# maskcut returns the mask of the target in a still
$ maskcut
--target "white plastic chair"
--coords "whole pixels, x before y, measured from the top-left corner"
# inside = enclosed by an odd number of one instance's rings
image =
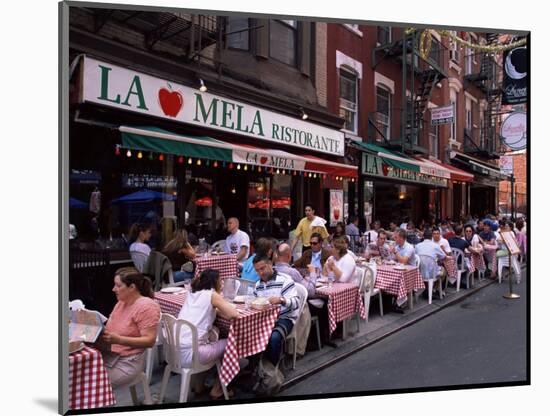
[[[304,308],[307,302],[307,297],[308,295],[307,290],[302,284],[295,283],[295,287],[299,297],[300,305],[299,310],[298,317],[301,317]],[[292,340],[293,360],[293,364],[292,368],[295,369],[297,349],[296,330],[296,325],[294,325],[293,328],[286,338],[286,342]]]
[[[383,304],[382,293],[380,289],[374,287],[376,278],[376,275],[372,267],[366,266],[364,275],[363,280],[363,284],[361,289],[361,293],[363,294],[365,310],[366,314],[366,323],[369,319],[369,315],[370,301],[372,297],[377,296],[379,300],[379,312],[381,317],[383,317]]]
[[[143,273],[144,268],[146,263],[147,263],[148,257],[145,253],[138,251],[130,251],[130,255],[136,269],[141,273]]]
[[[171,315],[162,313],[161,318],[161,333],[165,357],[167,364],[164,371],[158,404],[163,402],[166,390],[171,373],[181,374],[181,380],[179,402],[187,402],[190,385],[191,376],[208,370],[216,365],[219,376],[221,364],[219,360],[205,364],[199,363],[198,350],[198,334],[197,329],[191,322],[181,319],[177,319]],[[183,326],[187,326],[190,330],[191,336],[192,361],[188,364],[182,363],[180,348],[180,334]],[[225,385],[222,382],[221,385],[225,399],[228,400],[228,393]]]
[[[510,267],[508,256],[509,255],[498,257],[497,262],[498,277],[499,285],[502,281],[502,269],[505,267]],[[512,255],[511,257],[512,267],[516,276],[516,282],[519,284],[521,280],[521,272],[520,265],[518,259],[518,255]]]
[[[470,278],[472,278],[472,287],[474,283],[473,280],[473,274],[468,270],[465,259],[465,255],[463,251],[457,248],[451,248],[453,258],[454,258],[457,270],[457,293],[460,289],[460,284],[463,273],[466,273],[466,277],[467,279],[466,284],[468,290],[469,288]],[[448,284],[448,279],[447,282]]]
[[[355,271],[354,280],[358,285],[358,289],[362,295],[363,292],[364,280],[366,271],[364,268],[356,267]],[[351,319],[355,318],[356,323],[357,327],[357,333],[360,329],[360,321],[359,323],[360,315],[357,311]],[[348,320],[343,320],[343,340],[347,334],[346,324]]]
[[[156,338],[155,343],[152,347],[146,349],[146,361],[145,372],[148,382],[151,383],[153,368],[154,364],[153,360],[156,354],[157,356],[158,354],[159,364],[161,363],[161,357],[158,353],[159,346],[162,346],[161,325],[159,324]]]
[[[129,387],[132,401],[135,406],[140,404],[137,396],[136,387],[139,384],[141,384],[144,392],[144,399],[143,404],[148,405],[152,405],[153,403],[146,374],[143,372],[138,374],[138,376],[128,384],[125,386]]]
[[[432,294],[434,282],[439,282],[439,289],[440,299],[443,299],[442,276],[438,274],[438,267],[437,263],[434,258],[424,255],[418,255],[420,262],[420,270],[423,280],[428,282],[428,304],[432,304]]]
[[[213,244],[211,247],[212,250],[217,250],[219,247],[222,251],[225,249],[225,245],[226,241],[224,238],[223,240],[219,240],[213,243]]]

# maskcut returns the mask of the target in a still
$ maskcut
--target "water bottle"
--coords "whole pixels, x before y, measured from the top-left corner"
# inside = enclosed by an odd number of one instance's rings
[[[331,272],[328,277],[328,287],[331,288],[332,288],[334,280],[334,276]]]
[[[247,308],[250,308],[252,302],[254,298],[254,296],[253,291],[254,291],[253,287],[249,286],[247,288],[247,293],[245,299],[245,304]]]

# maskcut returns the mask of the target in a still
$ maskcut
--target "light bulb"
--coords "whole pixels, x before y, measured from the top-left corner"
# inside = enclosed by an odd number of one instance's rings
[[[127,157],[131,157],[132,155],[131,151],[130,150],[129,148],[126,154]]]
[[[192,164],[192,158],[189,158],[188,160],[188,164]]]
[[[140,150],[137,155],[137,158],[140,159],[143,157],[142,153]]]

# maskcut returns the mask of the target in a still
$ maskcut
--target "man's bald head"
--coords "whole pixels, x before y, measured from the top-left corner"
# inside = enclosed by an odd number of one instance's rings
[[[280,263],[281,262],[289,263],[291,258],[291,249],[290,245],[286,243],[283,243],[278,246],[277,251],[277,259]]]

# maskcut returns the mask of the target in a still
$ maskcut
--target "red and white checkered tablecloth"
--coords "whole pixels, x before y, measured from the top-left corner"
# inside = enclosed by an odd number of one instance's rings
[[[375,284],[375,288],[378,288],[386,293],[388,293],[397,297],[397,304],[402,305],[407,299],[407,293],[413,290],[421,289],[425,288],[419,269],[413,266],[405,266],[405,270],[397,270],[391,265],[381,265],[377,267],[377,272]]]
[[[219,376],[221,381],[227,386],[239,371],[239,358],[253,355],[265,350],[276,320],[279,314],[280,307],[276,306],[263,310],[247,309],[245,305],[240,304],[236,307],[239,311],[239,316],[232,321],[219,317],[215,321],[214,325],[220,329],[220,336],[228,339]],[[187,293],[170,294],[155,292],[155,299],[159,304],[163,313],[168,313],[177,317],[185,301]]]
[[[86,346],[81,350],[73,353],[69,355],[69,407],[71,410],[96,408],[114,405],[115,399],[110,381],[100,352],[93,348]]]
[[[456,263],[454,258],[450,256],[448,256],[443,259],[442,263],[447,273],[447,277],[451,283],[455,283],[453,282],[456,281],[458,272],[457,273],[457,268]]]
[[[359,312],[361,318],[366,319],[365,309],[363,304],[362,297],[356,284],[348,283],[334,283],[331,288],[325,286],[316,289],[316,295],[328,298],[329,330],[331,335],[335,330],[338,322],[341,322],[351,317],[357,312]]]
[[[485,261],[483,257],[483,253],[469,253],[471,254],[467,254],[467,258],[468,258],[472,261],[468,262],[470,272],[474,272],[476,270],[483,272],[486,270],[486,266]]]
[[[206,254],[201,256],[196,257],[195,261],[196,265],[195,277],[199,275],[204,270],[208,268],[218,270],[222,279],[234,277],[238,276],[238,264],[236,254],[222,254],[218,255]]]

